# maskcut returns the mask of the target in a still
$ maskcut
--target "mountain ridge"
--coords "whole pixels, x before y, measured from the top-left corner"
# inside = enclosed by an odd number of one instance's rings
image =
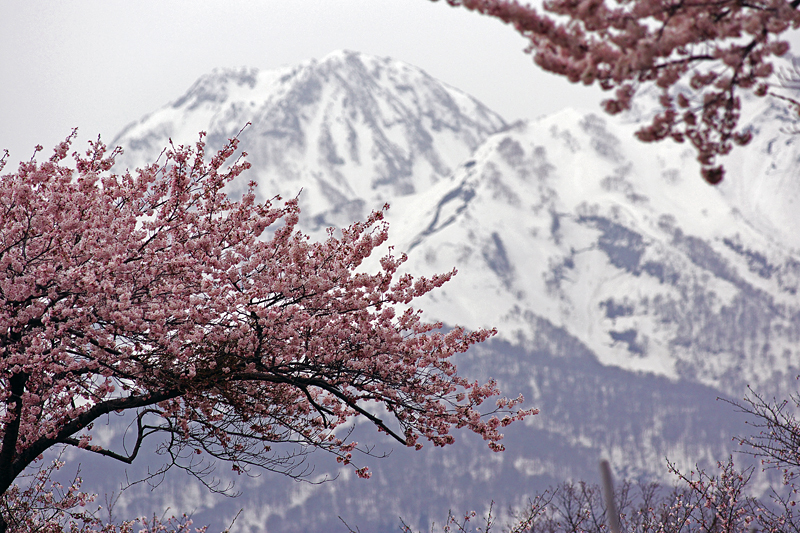
[[[396,213],[389,212],[399,250],[411,250],[408,271],[423,273],[439,272],[456,263],[463,272],[423,304],[434,319],[476,327],[498,326],[504,339],[525,342],[527,316],[541,316],[567,328],[595,350],[603,362],[634,370],[649,370],[674,378],[691,376],[728,393],[742,391],[745,383],[768,387],[772,377],[759,372],[766,349],[778,352],[767,367],[786,376],[780,392],[787,393],[797,372],[797,340],[800,335],[800,308],[795,301],[800,278],[800,255],[759,232],[728,201],[724,194],[694,178],[692,153],[676,145],[627,145],[621,141],[631,129],[600,117],[567,111],[491,136],[470,160],[423,199],[401,199]],[[724,324],[733,318],[741,328],[726,335]],[[688,314],[693,307],[698,310],[690,320],[680,313]],[[470,306],[472,299],[483,302],[482,306]],[[537,276],[524,276],[524,268]]]

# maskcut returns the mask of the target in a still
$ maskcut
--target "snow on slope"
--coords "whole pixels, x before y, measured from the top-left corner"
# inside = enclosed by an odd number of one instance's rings
[[[755,139],[747,146],[735,149],[732,155],[726,158],[729,176],[721,185],[720,191],[740,212],[764,234],[772,236],[775,240],[796,249],[800,249],[800,183],[797,174],[800,163],[800,137],[796,132],[798,128],[797,114],[782,102],[774,99],[761,102],[748,102],[749,123]]]
[[[497,326],[503,339],[531,344],[537,335],[536,325],[541,317],[575,335],[606,364],[698,381],[739,396],[747,383],[783,393],[798,372],[800,317],[797,292],[800,281],[800,255],[775,236],[754,226],[719,188],[708,186],[699,177],[691,150],[672,144],[646,145],[633,141],[634,126],[569,110],[493,136],[452,176],[421,197],[398,199],[390,212],[396,243],[410,254],[409,271],[421,273],[441,272],[457,266],[460,274],[424,304],[431,317],[473,328]]]
[[[242,145],[254,167],[248,177],[259,182],[258,192],[263,200],[278,194],[291,198],[299,194],[307,228],[349,224],[397,197],[424,191],[446,176],[490,134],[505,126],[503,119],[471,97],[430,77],[422,71],[403,62],[340,50],[321,59],[273,71],[259,71],[254,69],[220,70],[199,79],[181,98],[126,128],[113,142],[126,150],[117,166],[133,168],[152,162],[170,138],[177,144],[194,143],[200,130],[208,132],[208,143],[215,149],[251,122],[241,135]]]

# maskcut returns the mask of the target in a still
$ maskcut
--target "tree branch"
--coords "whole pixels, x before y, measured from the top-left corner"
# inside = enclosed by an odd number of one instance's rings
[[[99,447],[91,445],[85,446],[81,446],[80,441],[73,437],[69,437],[59,441],[103,456],[109,457],[131,465],[133,461],[137,456],[144,438],[160,429],[156,427],[143,425],[142,421],[145,415],[153,413],[160,414],[160,412],[152,409],[145,409],[137,414],[137,436],[133,451],[129,455],[124,455]],[[155,430],[148,433],[145,430],[149,428]]]
[[[8,472],[12,476],[9,480],[5,475],[0,478],[0,494],[5,492],[17,476],[41,454],[55,444],[64,443],[75,433],[84,428],[101,416],[116,411],[120,411],[153,405],[163,401],[175,398],[185,394],[185,390],[177,388],[141,396],[130,396],[123,398],[117,398],[96,404],[64,425],[54,438],[41,437],[20,453],[16,457],[8,466]]]

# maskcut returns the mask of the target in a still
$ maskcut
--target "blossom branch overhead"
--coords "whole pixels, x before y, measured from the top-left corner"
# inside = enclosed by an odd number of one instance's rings
[[[688,141],[696,151],[703,178],[713,185],[723,180],[724,169],[717,159],[729,153],[734,145],[745,145],[751,140],[751,133],[739,125],[742,91],[761,97],[771,94],[787,100],[797,110],[798,102],[792,97],[776,93],[770,79],[775,71],[774,58],[784,56],[790,48],[784,33],[800,28],[800,0],[714,0],[545,0],[541,10],[510,0],[445,0],[452,6],[459,6],[499,19],[512,26],[529,41],[528,50],[537,65],[574,83],[597,84],[605,91],[613,91],[613,96],[604,101],[604,109],[613,115],[631,108],[633,97],[645,86],[655,86],[660,93],[656,112],[650,123],[636,132],[639,139],[647,143],[670,138],[679,143]]]

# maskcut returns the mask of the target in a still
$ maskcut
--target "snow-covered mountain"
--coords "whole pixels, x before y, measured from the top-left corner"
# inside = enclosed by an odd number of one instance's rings
[[[681,465],[710,464],[730,453],[732,436],[748,431],[730,405],[715,401],[717,396],[740,397],[748,383],[768,395],[784,395],[796,386],[800,332],[800,239],[796,235],[800,189],[792,180],[790,166],[800,159],[797,138],[781,133],[781,110],[768,105],[753,117],[753,145],[734,154],[724,186],[713,188],[701,181],[691,150],[676,144],[643,145],[634,139],[635,117],[621,120],[570,111],[512,126],[471,97],[402,62],[351,52],[336,52],[323,59],[275,71],[218,71],[201,78],[183,97],[126,128],[114,141],[126,150],[116,166],[133,168],[154,161],[170,137],[176,144],[193,142],[203,129],[214,148],[252,122],[239,137],[253,167],[243,181],[257,180],[262,198],[300,195],[306,231],[348,223],[389,201],[392,244],[409,255],[407,269],[416,275],[459,269],[457,277],[422,302],[428,317],[473,328],[497,326],[500,337],[470,351],[458,363],[463,373],[476,379],[494,376],[508,395],[524,394],[542,412],[524,426],[509,428],[504,454],[494,454],[469,434],[448,449],[414,452],[397,448],[365,426],[356,428],[363,442],[378,442],[377,454],[395,449],[385,460],[363,459],[375,473],[370,481],[359,480],[318,453],[309,458],[314,480],[337,478],[321,485],[297,483],[276,475],[236,479],[243,496],[232,500],[209,495],[198,483],[173,472],[152,493],[140,484],[123,493],[115,511],[121,517],[170,507],[175,511],[195,511],[196,522],[221,529],[243,508],[234,531],[347,531],[338,516],[363,531],[396,530],[399,516],[422,531],[454,512],[524,504],[533,492],[567,479],[595,479],[598,458],[609,457],[620,475],[664,480],[666,456]],[[125,469],[111,460],[93,458],[82,466],[88,489],[103,493],[116,489]],[[127,478],[141,477],[148,465],[133,464]],[[107,430],[108,439],[121,437],[114,422]]]
[[[250,177],[260,183],[257,192],[264,200],[279,194],[285,198],[299,195],[307,228],[350,223],[400,196],[423,191],[447,176],[491,134],[505,126],[503,119],[473,98],[430,77],[421,70],[398,61],[339,50],[321,59],[273,71],[249,69],[216,71],[199,79],[184,95],[163,108],[126,127],[111,144],[124,146],[125,155],[118,159],[118,166],[133,168],[153,162],[170,139],[176,144],[194,143],[200,131],[206,131],[208,144],[216,150],[249,123],[239,137],[253,167]]]

